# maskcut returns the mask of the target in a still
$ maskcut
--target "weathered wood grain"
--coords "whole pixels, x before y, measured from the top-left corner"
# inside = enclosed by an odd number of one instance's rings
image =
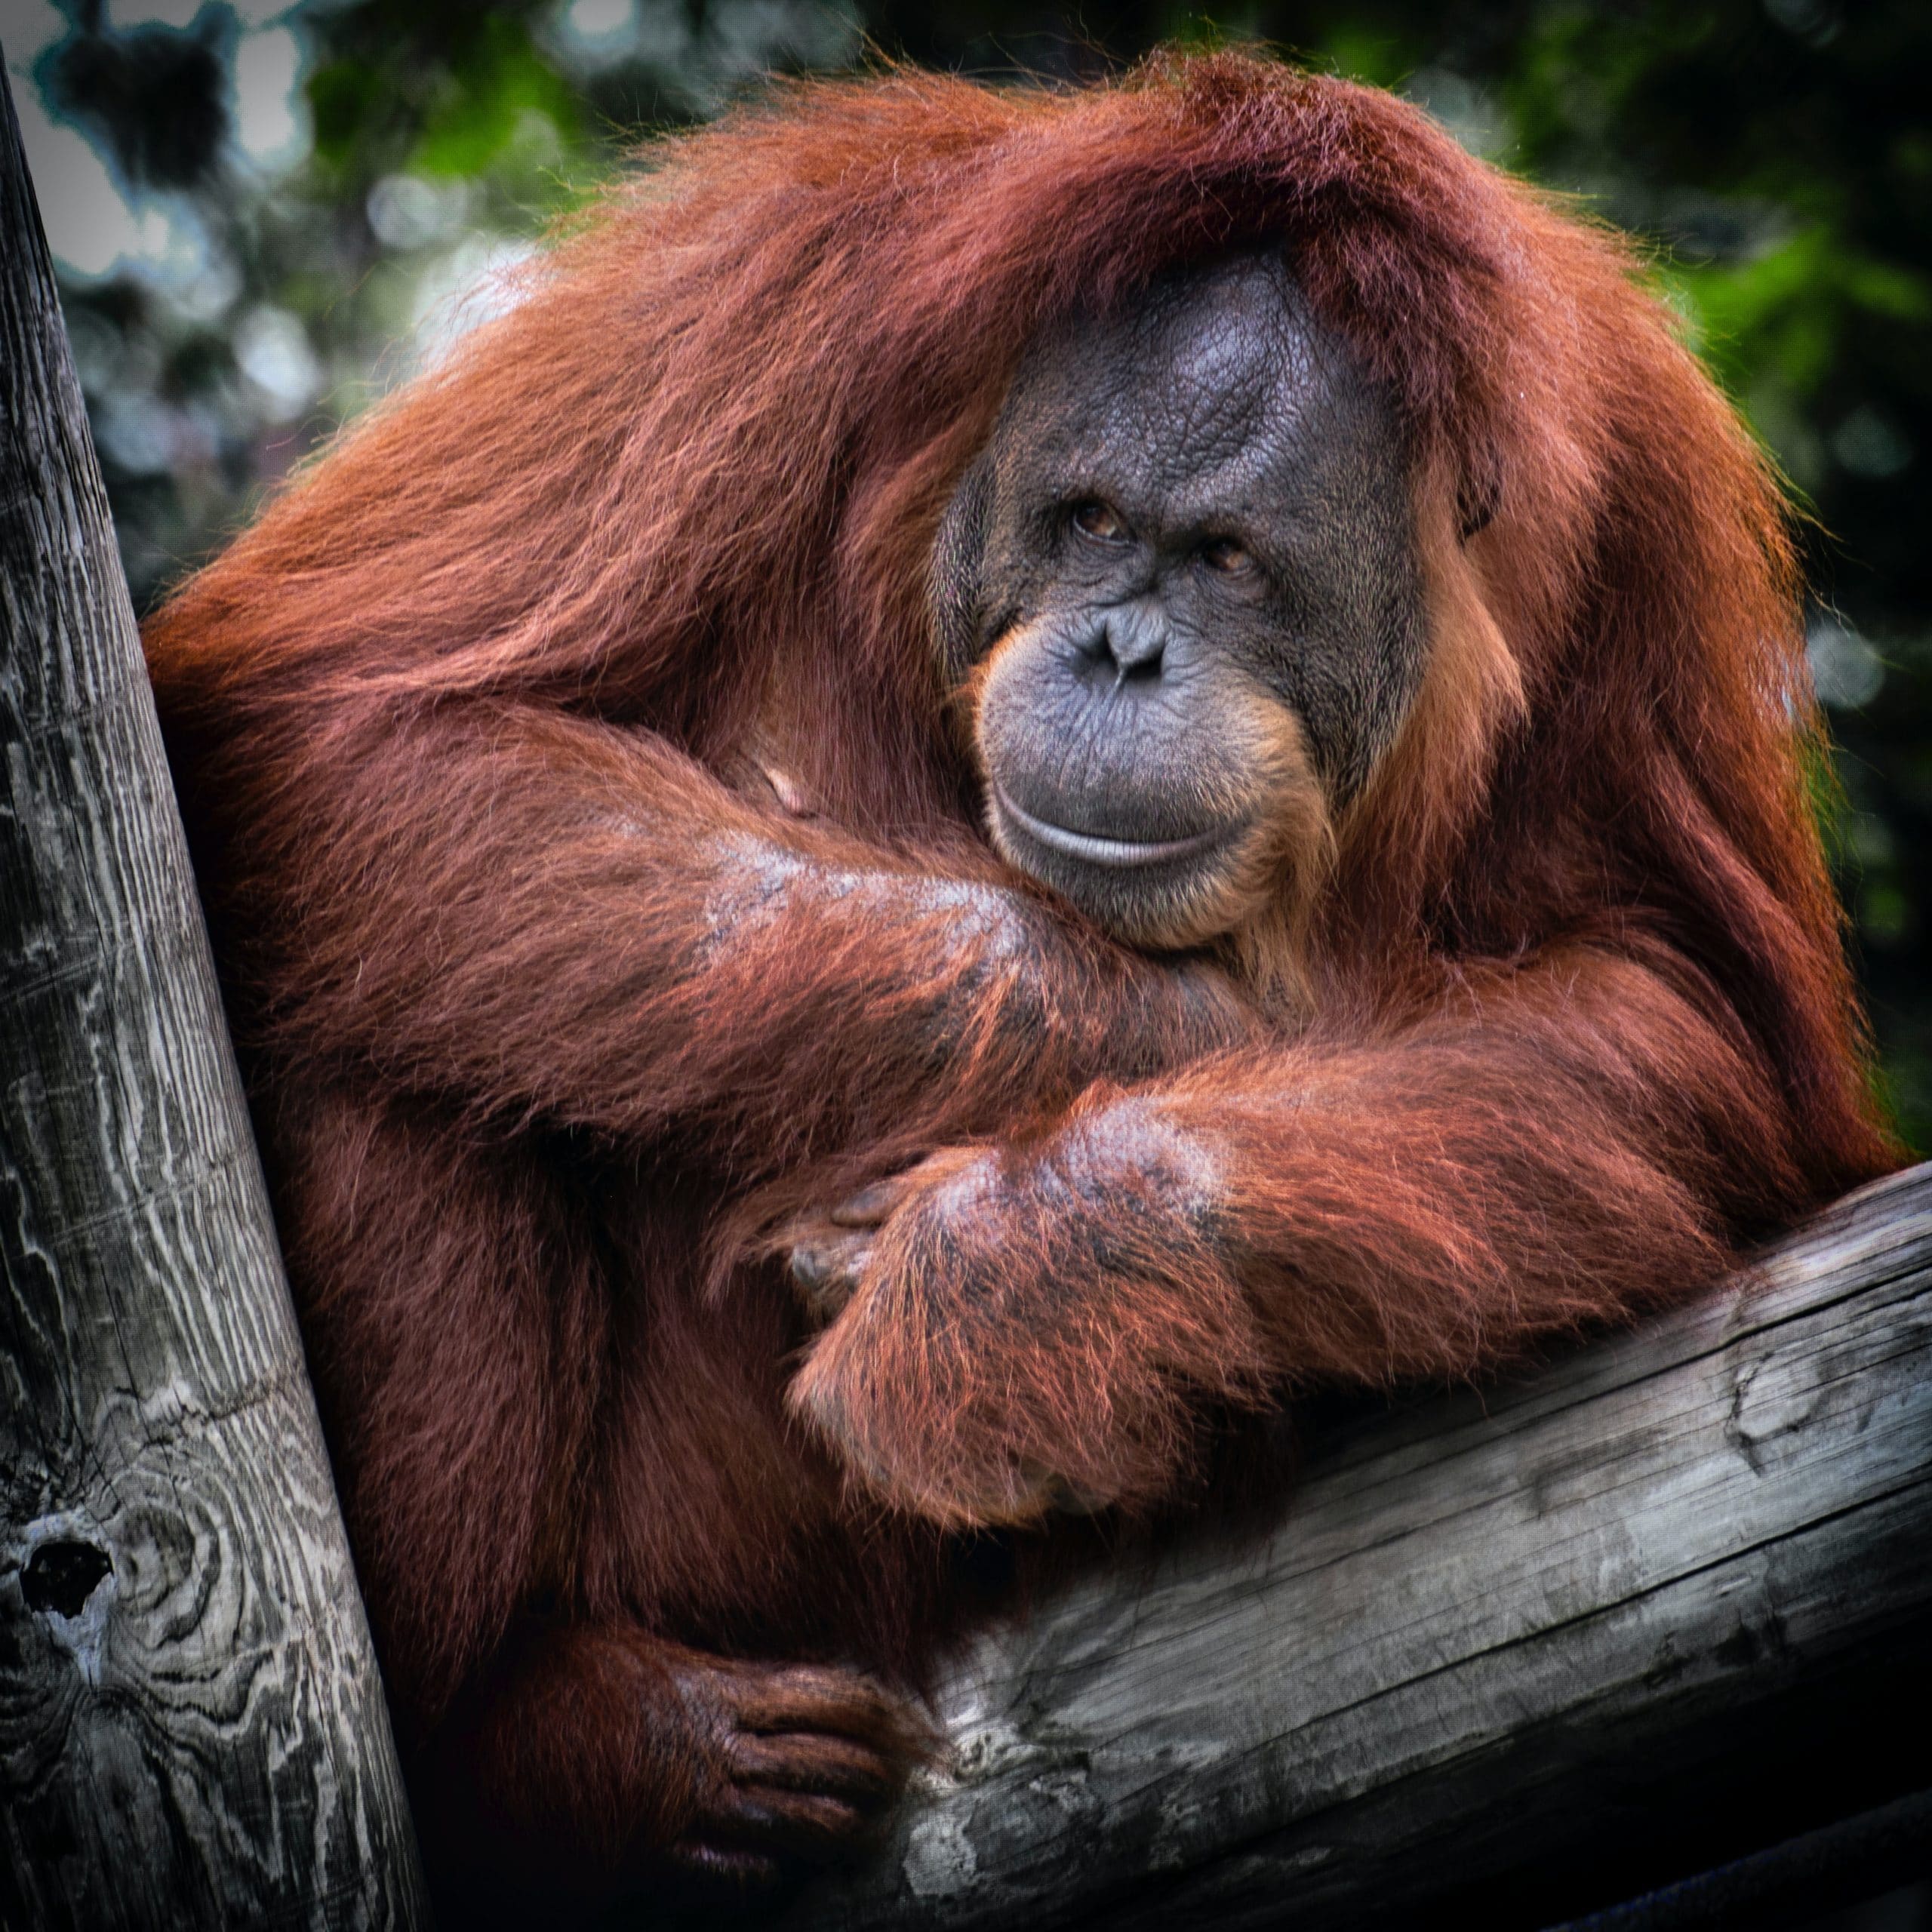
[[[99,478],[3,74],[0,73],[0,1924],[14,1932],[58,1927],[408,1927],[427,1922],[383,1695],[340,1518]]]
[[[1270,1533],[1174,1550],[1137,1577],[1099,1574],[979,1645],[948,1682],[943,1703],[958,1762],[918,1796],[875,1866],[804,1900],[788,1924],[817,1928],[1106,1924],[1117,1928],[1430,1923],[1454,1899],[1492,1925],[1543,1923],[1857,1808],[1866,1786],[1884,1798],[1932,1779],[1921,1716],[1906,1714],[1932,1680],[1932,1166],[1866,1190],[1767,1255],[1758,1278],[1501,1389],[1428,1401],[1353,1426],[1313,1462]],[[1910,1752],[1879,1764],[1900,1730]]]

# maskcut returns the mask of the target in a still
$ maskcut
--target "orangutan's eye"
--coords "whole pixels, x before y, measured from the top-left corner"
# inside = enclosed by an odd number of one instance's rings
[[[1223,575],[1235,576],[1244,575],[1254,569],[1254,559],[1247,550],[1233,540],[1214,539],[1202,546],[1200,553],[1202,561],[1212,570]]]
[[[1110,506],[1095,499],[1077,504],[1072,513],[1070,521],[1080,534],[1094,541],[1112,544],[1125,543],[1130,534],[1124,521]]]

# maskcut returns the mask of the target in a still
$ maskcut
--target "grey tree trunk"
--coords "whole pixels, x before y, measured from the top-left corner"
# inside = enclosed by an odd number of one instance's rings
[[[1413,1401],[1332,1432],[1266,1534],[1181,1542],[1141,1571],[1112,1564],[978,1644],[954,1671],[940,1700],[957,1758],[906,1805],[881,1856],[863,1873],[824,1882],[783,1922],[794,1932],[986,1932],[1104,1924],[1109,1932],[1182,1932],[1186,1927],[1543,1927],[1737,1859],[1748,1863],[1616,1922],[1620,1927],[1780,1925],[1805,1879],[1814,1911],[1932,1869],[1932,1164],[1863,1191],[1770,1251],[1755,1277],[1506,1386]]]
[[[428,1921],[383,1696],[335,1497],[121,569],[3,70],[0,72],[0,1924],[8,1929],[414,1927]]]

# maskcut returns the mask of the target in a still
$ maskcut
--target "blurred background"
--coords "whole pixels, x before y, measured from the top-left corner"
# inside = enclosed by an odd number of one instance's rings
[[[1097,76],[1163,40],[1262,39],[1308,64],[1397,88],[1488,159],[1556,187],[1646,240],[1657,281],[1694,344],[1776,457],[1803,517],[1813,586],[1809,656],[1835,736],[1843,796],[1823,809],[1892,1103],[1909,1139],[1932,1152],[1932,5],[1902,0],[1286,0],[1202,13],[1167,5],[1066,7],[1035,0],[917,7],[857,0],[561,0],[487,7],[466,0],[0,0],[0,32],[137,609],[223,541],[289,466],[374,396],[435,358],[502,297],[497,279],[644,134],[712,115],[768,71],[838,71],[886,55],[989,75]]]

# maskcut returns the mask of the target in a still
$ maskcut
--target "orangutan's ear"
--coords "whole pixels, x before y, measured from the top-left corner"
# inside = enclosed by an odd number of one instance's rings
[[[981,615],[982,564],[992,497],[992,475],[990,459],[983,453],[964,472],[941,520],[932,555],[928,592],[933,630],[946,685],[950,688],[964,680],[976,654]]]
[[[1479,451],[1472,453],[1464,464],[1457,491],[1457,509],[1460,540],[1466,543],[1487,526],[1497,511],[1501,484],[1493,463]]]

